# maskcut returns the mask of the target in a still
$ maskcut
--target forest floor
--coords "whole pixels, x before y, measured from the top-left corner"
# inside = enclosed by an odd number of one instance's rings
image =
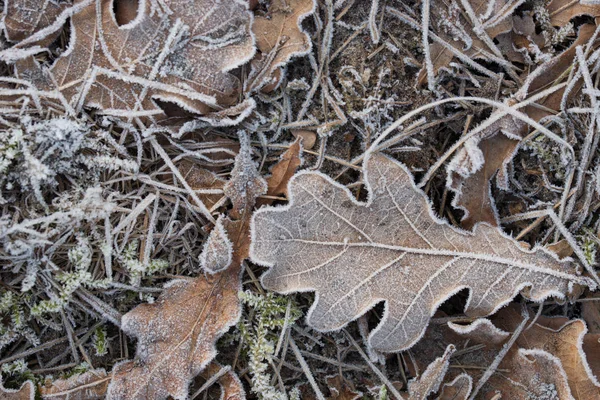
[[[410,399],[600,399],[600,306],[597,250],[600,243],[600,91],[600,4],[592,0],[189,0],[0,0],[3,9],[0,59],[0,399]]]

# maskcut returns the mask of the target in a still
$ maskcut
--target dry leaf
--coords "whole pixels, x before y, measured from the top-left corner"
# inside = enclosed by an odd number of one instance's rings
[[[557,318],[539,317],[533,325],[521,333],[501,364],[498,368],[511,371],[508,377],[503,374],[495,375],[490,379],[487,390],[493,388],[502,391],[504,396],[511,399],[528,399],[522,388],[527,388],[529,395],[543,395],[543,382],[554,385],[560,399],[574,398],[578,400],[600,399],[599,384],[589,368],[586,355],[582,346],[587,329],[581,320],[569,320],[565,318]],[[474,342],[486,345],[486,349],[479,351],[480,359],[470,358],[468,362],[486,367],[490,359],[482,354],[493,353],[499,349],[503,342],[499,340],[498,335],[489,330],[485,333],[490,324],[489,320],[484,324],[476,322],[462,327],[456,324],[449,324],[449,328],[454,332]],[[511,331],[521,322],[520,313],[513,307],[507,307],[499,312],[493,319],[498,331],[506,330]]]
[[[389,352],[408,349],[420,339],[434,312],[443,302],[461,289],[470,288],[470,296],[466,309],[468,315],[479,316],[491,314],[507,303],[522,289],[529,287],[532,300],[539,302],[550,296],[564,297],[574,283],[595,287],[592,280],[577,275],[575,266],[566,261],[561,261],[543,248],[524,249],[498,229],[485,224],[477,225],[473,234],[456,229],[435,217],[424,194],[414,186],[411,175],[404,166],[378,153],[365,161],[364,180],[370,195],[368,203],[358,203],[348,190],[324,175],[313,172],[300,172],[289,183],[289,206],[276,208],[266,207],[256,211],[253,218],[251,259],[257,263],[272,267],[262,278],[263,287],[283,293],[316,290],[317,297],[307,316],[308,323],[317,330],[328,331],[339,329],[383,300],[387,304],[381,324],[370,334],[369,343],[375,350]]]
[[[317,139],[317,135],[315,132],[307,130],[291,130],[292,135],[296,138],[302,138],[302,145],[303,149],[309,150],[313,148],[315,144]]]
[[[106,395],[107,390],[110,379],[104,369],[96,369],[81,374],[77,374],[65,379],[58,379],[53,381],[47,380],[45,385],[39,387],[42,398],[46,399],[67,400],[81,400],[104,399]]]
[[[455,378],[454,380],[448,383],[444,383],[440,391],[440,395],[438,396],[436,400],[466,400],[471,392],[473,383],[471,378],[468,374],[464,373]]]
[[[311,48],[311,40],[301,27],[302,20],[314,12],[316,4],[314,0],[270,0],[267,15],[263,16],[256,16],[252,27],[256,40],[256,45],[261,54],[253,61],[253,69],[248,80],[247,90],[252,91],[260,88],[268,84],[276,69],[286,64],[292,57],[307,54]]]
[[[221,390],[221,395],[220,400],[245,400],[246,398],[243,386],[241,382],[235,373],[231,371],[228,371],[217,380]],[[201,374],[201,376],[208,380],[213,376],[220,372],[223,367],[219,363],[212,361]]]
[[[585,301],[581,303],[581,316],[585,321],[587,325],[590,332],[595,334],[600,333],[600,309],[598,301]]]
[[[495,176],[498,187],[508,189],[508,175],[507,168],[518,148],[519,140],[528,133],[528,126],[508,115],[474,137],[455,154],[447,169],[447,187],[455,193],[452,205],[466,212],[460,224],[466,229],[471,229],[476,222],[486,222],[497,226],[497,217],[494,202],[491,196],[490,182]],[[528,87],[526,93],[519,93],[515,97],[525,97],[527,93],[533,93],[557,80],[570,67],[575,55],[575,47],[587,43],[595,30],[595,25],[585,24],[579,30],[578,38],[572,46],[540,68],[544,68],[544,73],[539,73]],[[558,111],[564,90],[560,89],[537,103],[549,109]],[[548,115],[549,111],[533,106],[528,106],[521,110],[537,121]],[[571,96],[579,90],[575,88]]]
[[[435,7],[431,7],[431,26],[437,25],[437,33],[440,38],[470,59],[488,59],[493,52],[484,41],[478,37],[460,2],[436,2]],[[509,0],[496,0],[494,4],[493,12],[482,22],[485,32],[492,40],[497,36],[512,29],[511,8],[504,10]],[[448,67],[455,55],[437,41],[430,45],[431,56],[435,75],[440,69]],[[484,15],[488,7],[488,0],[468,0],[476,16]],[[425,67],[420,72],[418,78],[419,85],[425,84],[428,78]]]
[[[35,387],[32,381],[27,381],[23,383],[19,389],[8,389],[4,387],[0,376],[0,400],[35,400]]]
[[[249,137],[245,132],[241,131],[238,133],[240,141],[240,150],[235,159],[235,164],[231,173],[231,177],[223,189],[226,196],[230,198],[233,205],[230,215],[235,219],[249,216],[255,204],[256,199],[267,192],[267,184],[264,179],[260,175],[257,169],[257,164],[252,159],[252,150]]]
[[[430,394],[437,392],[447,372],[450,362],[450,358],[456,349],[453,345],[449,345],[446,349],[444,355],[431,363],[419,378],[408,383],[408,387],[409,395],[408,400],[427,400]]]
[[[501,393],[503,398],[517,400],[542,399],[572,400],[573,398],[571,391],[567,383],[565,371],[558,360],[548,352],[537,349],[527,350],[523,349],[519,349],[514,356],[509,359],[510,362],[505,362],[502,367],[510,369],[511,373],[509,378],[497,378],[492,381],[499,381],[494,385],[495,393]]]
[[[352,384],[347,382],[341,375],[335,375],[326,377],[326,381],[331,395],[328,398],[328,400],[357,400],[363,398],[363,394],[355,390]]]
[[[69,6],[69,3],[65,1],[45,0],[5,0],[4,5],[4,29],[7,40],[13,42],[18,42],[27,38],[33,34],[50,25],[54,22],[61,12]],[[49,45],[55,38],[58,34],[53,34],[39,45]]]
[[[547,5],[550,16],[550,21],[552,25],[562,27],[569,23],[574,18],[578,16],[587,15],[595,18],[600,16],[600,4],[584,4],[584,1],[562,0],[553,0]]]
[[[179,399],[187,399],[189,382],[216,356],[215,341],[239,319],[240,307],[237,294],[241,289],[240,277],[242,261],[248,254],[248,239],[247,226],[242,223],[224,220],[223,224],[233,245],[233,255],[231,264],[225,271],[212,275],[193,279],[172,281],[154,304],[144,304],[137,307],[123,317],[122,328],[125,332],[138,338],[136,361],[129,361],[116,365],[113,369],[113,379],[109,388],[109,399],[165,399],[169,396]]]
[[[203,249],[199,257],[200,265],[205,272],[212,274],[219,272],[227,268],[232,263],[233,250],[233,246],[227,235],[227,233],[223,225],[223,217],[219,217],[214,227],[210,233],[204,244]]]
[[[290,180],[298,168],[303,162],[301,155],[302,149],[301,139],[297,139],[281,156],[278,162],[272,167],[270,176],[266,179],[267,185],[267,195],[272,196],[278,196],[282,195],[287,196],[287,186]],[[267,204],[273,204],[273,199],[260,199],[257,203],[257,207]]]
[[[188,111],[203,115],[222,106],[229,106],[236,103],[240,88],[239,80],[227,72],[247,62],[255,54],[254,42],[250,29],[252,17],[244,0],[217,2],[210,0],[195,0],[191,3],[169,0],[164,3],[173,12],[169,16],[154,2],[140,1],[136,18],[120,27],[114,13],[112,0],[102,0],[91,4],[71,18],[72,32],[70,46],[48,71],[61,92],[74,107],[85,106],[96,108],[107,114],[130,115],[132,111],[155,112],[157,118],[164,117],[162,110],[156,105],[155,100],[176,104]],[[43,87],[49,85],[47,80],[33,84]],[[18,75],[26,75],[27,71],[20,67]],[[245,102],[246,108],[252,107],[251,102]],[[81,4],[83,0],[76,0],[74,6]],[[200,15],[196,10],[205,10]]]

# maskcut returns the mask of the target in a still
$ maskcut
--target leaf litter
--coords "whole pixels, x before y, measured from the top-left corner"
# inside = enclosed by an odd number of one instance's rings
[[[0,361],[2,398],[228,398],[567,399],[599,399],[597,271],[599,175],[597,120],[598,5],[593,2],[558,0],[435,1],[271,0],[259,1],[49,0],[5,0],[0,73],[0,241]]]

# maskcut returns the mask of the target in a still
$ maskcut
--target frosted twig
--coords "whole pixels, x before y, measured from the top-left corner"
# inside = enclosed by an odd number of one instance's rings
[[[435,73],[433,64],[431,59],[431,55],[428,36],[429,34],[430,10],[430,0],[422,0],[422,44],[424,55],[427,77],[428,88],[433,94],[435,91]]]
[[[318,399],[321,400],[325,400],[324,396],[320,390],[308,365],[304,359],[302,355],[293,338],[290,335],[289,339],[289,343],[302,369]]]
[[[371,7],[369,15],[368,23],[370,32],[371,39],[374,44],[378,44],[380,40],[380,33],[377,24],[377,16],[379,8],[379,0],[372,0]]]
[[[342,329],[345,335],[349,340],[374,373],[380,378],[382,382],[397,400],[405,400],[385,375],[370,359],[360,346],[348,332],[344,329]]]

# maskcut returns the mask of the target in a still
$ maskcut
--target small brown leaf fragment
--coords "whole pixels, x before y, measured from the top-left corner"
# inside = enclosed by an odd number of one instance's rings
[[[444,383],[436,400],[467,400],[470,393],[471,393],[472,389],[473,382],[471,377],[467,374],[463,373],[450,382]]]
[[[104,369],[95,369],[81,374],[77,374],[66,379],[46,380],[46,383],[39,388],[43,399],[72,400],[81,400],[104,399],[106,395],[110,379]]]
[[[463,174],[453,173],[449,188],[456,192],[452,205],[465,211],[465,215],[461,221],[461,227],[470,230],[477,222],[486,222],[493,226],[498,226],[496,209],[494,201],[490,194],[490,181],[500,169],[505,175],[508,163],[512,158],[517,148],[519,142],[500,132],[495,133],[493,128],[489,131],[494,132],[491,137],[481,140],[476,147],[480,150],[484,161],[474,172],[467,172]],[[517,129],[523,129],[521,124],[514,123]],[[452,162],[459,160],[461,155],[457,154]],[[514,122],[513,118],[509,117],[502,120]],[[464,158],[471,158],[467,154]],[[465,175],[470,177],[464,180]]]
[[[254,60],[253,70],[250,75],[247,90],[252,91],[262,87],[263,85],[268,84],[273,74],[279,67],[284,65],[293,57],[306,54],[311,48],[311,40],[301,27],[302,20],[313,13],[315,9],[315,0],[270,0],[267,15],[263,16],[257,15],[254,20],[252,30],[256,38],[256,44],[261,55]]]
[[[409,396],[407,400],[427,400],[430,394],[437,392],[444,379],[450,363],[450,358],[456,349],[453,345],[449,345],[446,350],[443,356],[437,359],[429,365],[419,378],[408,383]]]
[[[370,194],[368,203],[359,203],[346,188],[320,173],[300,171],[289,183],[289,204],[285,207],[264,207],[255,212],[252,221],[251,259],[256,263],[270,267],[261,280],[264,287],[282,293],[316,291],[317,297],[308,314],[307,321],[313,328],[323,331],[336,330],[362,315],[369,309],[383,300],[388,304],[380,325],[369,335],[369,343],[376,351],[393,352],[410,348],[421,338],[433,314],[440,304],[459,290],[469,287],[470,293],[466,314],[472,316],[492,315],[525,287],[531,287],[529,294],[533,301],[542,301],[549,296],[566,295],[574,283],[595,287],[593,280],[578,275],[577,269],[569,260],[561,261],[543,248],[524,249],[513,239],[487,224],[477,224],[472,234],[456,229],[434,216],[424,193],[415,188],[411,175],[403,165],[381,154],[374,154],[363,163],[365,184]]]
[[[355,391],[353,385],[345,380],[342,375],[335,375],[326,377],[327,386],[328,386],[330,393],[328,400],[356,400],[360,399],[364,396],[361,392]]]
[[[581,315],[585,321],[590,332],[591,333],[596,334],[600,333],[600,301],[585,301],[580,305],[582,306]],[[585,299],[590,300],[589,297]]]
[[[23,383],[19,389],[8,389],[4,387],[1,377],[0,378],[0,400],[35,400],[35,387],[32,381],[27,381]]]
[[[313,148],[315,144],[317,139],[317,135],[315,132],[307,130],[292,130],[291,132],[294,137],[297,138],[301,137],[303,141],[302,140],[302,145],[303,149],[309,150]]]
[[[485,343],[494,345],[498,345],[503,343],[510,337],[510,333],[497,328],[489,319],[484,318],[480,318],[468,325],[463,325],[450,322],[447,324],[455,333],[469,337],[479,343]]]
[[[246,398],[245,391],[241,382],[235,373],[231,371],[228,371],[218,379],[218,383],[221,389],[221,400],[245,400]],[[213,361],[202,371],[201,376],[207,380],[220,372],[223,367],[218,362]]]
[[[548,250],[549,250],[555,253],[561,259],[572,256],[574,252],[572,248],[566,239],[562,239],[557,242],[546,246]]]
[[[230,216],[235,219],[239,219],[245,216],[249,216],[255,204],[257,198],[267,192],[267,183],[260,175],[257,169],[257,164],[252,158],[252,148],[247,133],[239,131],[240,147],[240,151],[235,159],[235,164],[229,180],[223,189],[226,196],[230,198],[234,208],[230,212]]]
[[[278,196],[282,195],[287,196],[287,187],[290,179],[295,174],[298,167],[301,166],[303,161],[301,157],[302,149],[301,140],[299,137],[281,156],[279,161],[271,168],[271,174],[266,180],[268,189],[266,194],[270,196]],[[273,204],[273,199],[259,199],[257,202],[257,207],[267,204]]]
[[[562,27],[569,23],[574,17],[585,15],[595,18],[600,16],[600,4],[585,4],[585,1],[577,0],[579,1],[567,0],[553,0],[547,5],[550,16],[550,21],[552,25]]]

